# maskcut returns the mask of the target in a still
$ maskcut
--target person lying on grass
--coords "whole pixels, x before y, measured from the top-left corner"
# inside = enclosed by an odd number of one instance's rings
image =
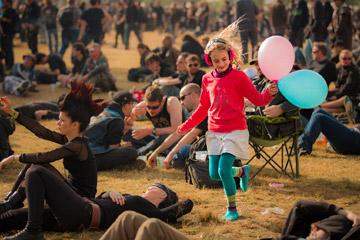
[[[24,229],[22,231],[12,236],[3,238],[6,240],[13,239],[43,239],[43,230],[50,231],[76,231],[86,229],[107,229],[116,219],[121,213],[127,210],[131,210],[142,214],[148,217],[160,219],[164,221],[173,222],[178,218],[192,210],[193,202],[189,199],[178,202],[177,194],[169,188],[162,184],[157,182],[153,184],[144,191],[141,196],[135,195],[125,194],[115,191],[102,192],[97,198],[82,198],[77,194],[60,178],[53,174],[47,169],[39,165],[32,165],[27,172],[25,179],[28,202],[28,208],[16,209],[0,215],[0,233],[6,232],[12,230]],[[43,206],[46,199],[47,205]]]

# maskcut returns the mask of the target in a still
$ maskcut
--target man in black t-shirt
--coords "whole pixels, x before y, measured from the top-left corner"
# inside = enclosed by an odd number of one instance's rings
[[[189,155],[191,144],[197,137],[204,134],[208,129],[208,123],[206,117],[201,123],[184,135],[176,133],[176,131],[167,137],[161,145],[152,153],[148,159],[149,164],[152,165],[156,164],[156,160],[159,154],[160,153],[165,152],[167,153],[172,146],[176,144],[167,155],[166,159],[164,161],[164,167],[169,170],[171,167],[179,169],[184,169],[185,165],[185,159],[189,157]],[[180,99],[181,103],[189,113],[193,111],[198,107],[200,101],[200,97],[201,89],[198,85],[194,83],[190,83],[182,88],[180,92]]]
[[[73,68],[70,74],[60,74],[57,78],[57,80],[61,82],[64,87],[68,85],[71,81],[75,81],[79,76],[84,68],[87,58],[87,51],[83,43],[81,42],[77,42],[73,44],[72,52]]]
[[[5,63],[8,70],[10,70],[14,64],[13,42],[13,39],[15,32],[19,19],[18,15],[15,10],[11,7],[12,3],[12,0],[4,0],[3,3],[4,4],[3,9],[3,16],[1,19],[1,25],[3,32],[1,36],[1,49],[5,54]]]
[[[161,58],[157,55],[153,53],[154,54],[150,54],[147,56],[145,61],[148,67],[153,73],[153,78],[149,85],[143,88],[142,91],[145,92],[147,88],[153,85],[153,81],[161,77],[168,77],[174,74],[174,71],[173,71],[166,65],[161,62]],[[160,86],[166,96],[178,96],[179,89],[174,86]]]
[[[319,73],[325,80],[328,86],[331,82],[335,82],[337,78],[337,71],[335,66],[334,63],[327,59],[328,54],[326,44],[322,42],[314,42],[312,52],[312,56],[313,60],[307,65],[306,69],[312,70]]]
[[[130,32],[133,30],[138,39],[139,42],[142,42],[142,39],[140,35],[139,30],[137,26],[135,26],[139,24],[139,18],[142,16],[139,16],[139,12],[136,7],[133,0],[128,0],[127,2],[127,6],[125,10],[125,15],[124,36],[124,41],[125,49],[129,49],[129,44]]]
[[[91,7],[85,10],[82,14],[80,18],[80,33],[77,41],[82,41],[86,47],[92,40],[96,43],[100,44],[103,36],[104,31],[112,21],[112,17],[108,13],[108,12],[101,8],[98,0],[90,0]]]
[[[27,39],[29,48],[34,55],[38,52],[38,44],[37,37],[41,20],[41,10],[35,0],[26,0],[27,4],[22,16],[22,28],[26,30],[27,34]]]
[[[201,89],[202,85],[202,78],[206,73],[202,70],[200,70],[200,61],[199,57],[195,54],[191,54],[186,58],[187,68],[188,73],[186,79],[185,77],[184,86],[190,83],[194,83],[198,85]]]
[[[57,77],[61,74],[67,74],[66,66],[65,63],[60,56],[56,54],[52,54],[46,55],[43,53],[37,53],[36,56],[36,64],[42,64],[40,65],[48,64],[50,69],[50,71],[42,71],[40,70],[36,71],[36,78],[39,83],[48,84],[54,83],[57,81]]]

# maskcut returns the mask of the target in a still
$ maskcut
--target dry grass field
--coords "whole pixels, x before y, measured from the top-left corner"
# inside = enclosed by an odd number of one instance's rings
[[[220,220],[226,209],[226,200],[223,189],[204,189],[200,190],[185,182],[184,173],[177,170],[165,170],[157,167],[153,168],[148,167],[142,171],[112,171],[100,172],[98,176],[98,193],[108,190],[115,189],[124,193],[139,194],[153,182],[160,181],[171,187],[178,193],[179,199],[191,198],[194,202],[193,211],[182,219],[182,223],[178,223],[175,227],[192,239],[212,239],[216,240],[231,239],[258,239],[262,237],[272,237],[279,236],[287,214],[293,203],[300,198],[331,202],[360,214],[360,156],[347,156],[335,154],[331,148],[321,147],[315,147],[312,156],[300,157],[300,178],[291,180],[267,167],[250,183],[247,193],[237,191],[238,208],[241,216],[239,220],[232,222],[225,222]],[[139,88],[145,84],[128,82],[126,77],[128,69],[139,65],[139,57],[136,50],[137,41],[134,35],[131,35],[131,40],[130,50],[126,51],[122,48],[112,49],[114,34],[106,36],[106,42],[102,49],[108,58],[112,72],[118,77],[117,87],[124,89]],[[39,139],[18,124],[16,131],[11,137],[11,143],[16,154],[52,150],[56,145]],[[57,88],[53,92],[48,85],[39,86],[40,92],[31,94],[26,98],[10,97],[14,104],[20,104],[35,100],[49,100],[56,99],[65,89]],[[2,199],[10,189],[22,165],[21,163],[15,163],[0,172],[0,198]],[[46,239],[99,239],[103,232],[85,232],[76,233],[61,233],[45,232]],[[157,33],[144,32],[144,42],[152,48],[161,44],[161,36]],[[22,55],[28,52],[27,45],[16,40],[16,45],[15,49],[16,61],[22,61]],[[267,208],[278,207],[285,211],[285,215],[279,215],[272,213],[265,215],[260,214]],[[254,160],[251,166],[253,172],[263,164],[262,160]],[[44,125],[52,129],[56,129],[56,121],[41,121]],[[270,188],[268,183],[284,183],[284,188]],[[61,172],[65,174],[60,160],[54,164]],[[68,50],[65,55],[65,59],[69,68],[71,65],[69,59],[70,51]],[[45,53],[49,52],[47,46],[42,44],[39,49]],[[107,99],[107,94],[95,95]],[[180,45],[180,39],[177,39],[176,46]],[[0,90],[0,95],[4,94]],[[270,148],[270,152],[274,150]]]

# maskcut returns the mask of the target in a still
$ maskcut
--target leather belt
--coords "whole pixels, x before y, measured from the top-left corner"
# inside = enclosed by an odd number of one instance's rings
[[[88,230],[97,230],[99,228],[101,216],[100,206],[90,200],[86,198],[82,198],[86,201],[91,204],[92,208],[92,216],[90,224]]]

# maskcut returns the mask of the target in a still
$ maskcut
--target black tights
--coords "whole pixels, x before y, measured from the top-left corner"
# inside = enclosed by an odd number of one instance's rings
[[[28,219],[26,227],[36,230],[42,229],[43,222],[44,200],[46,201],[56,218],[58,222],[60,229],[72,231],[75,231],[89,226],[92,214],[92,208],[90,204],[79,196],[73,189],[71,189],[64,179],[59,177],[49,170],[40,165],[33,165],[26,171],[25,182],[25,189],[28,201],[29,208],[28,211]]]
[[[25,183],[24,181],[27,170],[33,165],[31,164],[26,164],[22,169],[19,174],[11,190],[11,192],[13,192],[17,191],[22,197],[22,201],[26,198],[25,191]],[[60,172],[54,167],[50,164],[43,164],[42,166],[47,169],[49,170],[59,177],[64,179]]]

